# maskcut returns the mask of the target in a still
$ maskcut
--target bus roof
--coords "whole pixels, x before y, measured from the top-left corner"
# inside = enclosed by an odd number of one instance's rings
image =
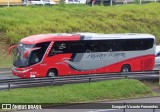
[[[24,38],[20,40],[21,43],[30,44],[34,44],[43,42],[54,41],[66,41],[83,40],[97,40],[114,39],[131,39],[136,38],[134,39],[145,38],[151,38],[155,39],[155,37],[153,35],[149,34],[142,34],[132,33],[116,34],[106,34],[90,33],[70,33],[72,34],[65,33],[57,34],[59,33],[55,34],[42,34],[29,36]]]

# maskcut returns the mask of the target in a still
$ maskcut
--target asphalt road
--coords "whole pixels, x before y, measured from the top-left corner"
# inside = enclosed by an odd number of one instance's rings
[[[0,79],[6,79],[15,78],[19,78],[16,76],[12,75],[11,68],[0,68]],[[158,74],[152,74],[152,76],[147,76],[146,74],[146,77],[140,77],[137,79],[154,79],[158,78]],[[131,77],[135,77],[134,74],[133,76],[129,76]]]
[[[2,79],[6,79],[17,78],[17,77],[12,75],[11,68],[0,68],[0,81]],[[9,86],[7,85],[0,85],[0,90],[3,89],[7,88]]]
[[[11,68],[0,68],[0,79],[6,79],[13,78],[17,78],[17,77],[12,75]]]

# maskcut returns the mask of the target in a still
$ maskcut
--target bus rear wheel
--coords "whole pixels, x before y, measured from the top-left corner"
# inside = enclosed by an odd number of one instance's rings
[[[57,76],[57,71],[55,69],[52,69],[48,70],[48,71],[46,76],[49,77],[53,77]]]
[[[131,70],[131,69],[130,65],[123,65],[121,69],[121,72],[130,72]]]

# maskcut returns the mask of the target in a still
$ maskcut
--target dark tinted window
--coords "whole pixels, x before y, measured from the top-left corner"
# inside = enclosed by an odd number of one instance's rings
[[[154,39],[127,39],[123,40],[116,40],[115,43],[115,51],[126,51],[141,50],[145,50],[149,49],[153,47]]]
[[[97,52],[120,51],[128,51],[141,50],[145,50],[149,49],[153,47],[154,39],[125,39],[121,40],[115,39],[117,40],[90,40],[74,41],[56,42],[54,44],[49,54],[51,56],[57,53],[78,53],[93,52]]]

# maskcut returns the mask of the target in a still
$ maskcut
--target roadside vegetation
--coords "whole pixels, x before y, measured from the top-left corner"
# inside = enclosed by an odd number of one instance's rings
[[[0,95],[1,99],[0,100],[1,103],[67,103],[86,102],[90,102],[106,100],[120,99],[127,98],[135,98],[149,96],[153,96],[157,94],[153,92],[149,88],[139,81],[138,80],[128,79],[121,79],[119,80],[115,80],[96,82],[87,83],[73,84],[68,84],[61,86],[60,86],[41,87],[14,89],[2,91],[1,90]]]
[[[160,94],[160,83],[159,79],[154,80],[150,79],[149,81],[145,80],[147,81],[142,81],[145,85],[155,92],[159,94]]]
[[[13,56],[11,55],[9,55],[8,50],[8,44],[4,43],[5,42],[0,42],[0,68],[6,68],[11,67],[12,61],[13,60]]]
[[[31,35],[45,33],[63,33],[68,32],[66,33],[77,32],[85,32],[108,33],[149,33],[155,35],[159,42],[160,34],[160,13],[159,6],[160,8],[160,3],[152,3],[148,4],[142,5],[137,4],[116,6],[96,6],[92,7],[87,5],[66,5],[44,6],[46,7],[40,6],[17,7],[4,7],[0,8],[0,41],[5,40],[9,44],[14,44],[18,42],[22,38]]]
[[[113,7],[107,6],[96,6],[92,7],[87,5],[68,5],[42,6],[38,6],[16,7],[0,7],[0,42],[5,42],[7,46],[4,47],[1,43],[0,47],[5,49],[0,49],[0,63],[0,67],[10,67],[12,62],[12,56],[10,56],[6,53],[2,52],[1,51],[7,51],[7,47],[13,44],[17,44],[21,38],[32,35],[46,33],[61,33],[84,32],[107,33],[147,33],[152,34],[156,36],[158,41],[156,42],[160,42],[160,13],[159,6],[160,8],[160,3],[152,3],[143,5],[135,4],[129,5],[111,6]]]

